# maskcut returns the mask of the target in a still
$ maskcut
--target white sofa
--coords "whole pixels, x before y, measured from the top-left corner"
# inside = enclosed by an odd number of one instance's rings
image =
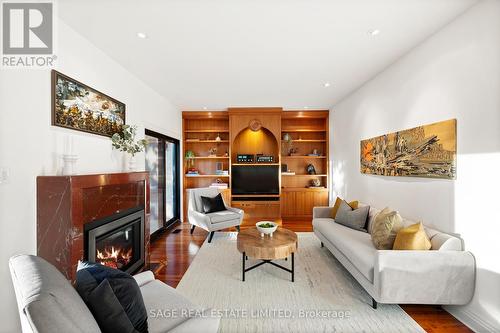
[[[427,251],[376,250],[372,242],[370,234],[349,228],[335,222],[331,217],[332,207],[314,207],[313,212],[313,226],[314,232],[321,242],[321,246],[325,245],[339,261],[372,297],[373,307],[377,308],[377,302],[393,304],[422,304],[461,305],[469,303],[474,293],[475,283],[475,259],[470,252],[464,251],[463,242],[459,237],[425,227],[426,232],[431,241],[432,249]],[[369,233],[375,216],[380,210],[370,207],[368,222]],[[404,225],[408,226],[417,222],[402,218]]]
[[[75,289],[55,267],[40,257],[29,255],[19,255],[11,258],[9,264],[18,305],[23,333],[34,332],[45,333],[64,332],[97,333],[101,332],[97,323],[89,310]],[[184,333],[195,333],[218,332],[220,318],[208,309],[204,309],[192,303],[173,288],[155,279],[152,271],[147,271],[134,276],[140,288],[148,315],[148,332],[153,333],[167,332]]]

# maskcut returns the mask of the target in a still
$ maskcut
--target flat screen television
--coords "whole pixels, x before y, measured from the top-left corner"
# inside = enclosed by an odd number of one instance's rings
[[[252,166],[232,166],[232,194],[239,195],[264,195],[279,194],[279,166],[275,165],[269,166],[270,165]]]

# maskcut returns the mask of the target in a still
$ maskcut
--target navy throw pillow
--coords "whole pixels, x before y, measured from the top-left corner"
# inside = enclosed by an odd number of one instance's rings
[[[147,313],[139,286],[133,277],[129,274],[125,272],[95,263],[81,262],[78,266],[75,287],[81,297],[87,305],[92,313],[103,333],[121,332],[134,333],[138,332],[143,333],[148,333]]]

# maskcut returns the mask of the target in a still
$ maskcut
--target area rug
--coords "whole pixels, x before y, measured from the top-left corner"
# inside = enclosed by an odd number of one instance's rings
[[[219,233],[215,234],[211,243],[204,243],[177,287],[179,291],[193,302],[206,308],[214,309],[222,316],[219,332],[385,332],[426,332],[398,306],[380,304],[376,311],[371,306],[371,298],[325,247],[321,249],[319,240],[311,233],[298,233],[299,247],[295,257],[295,282],[291,282],[289,273],[271,265],[264,265],[246,273],[245,282],[241,281],[242,258],[236,247],[236,233]],[[278,263],[286,267],[291,266],[289,261],[279,260]],[[251,259],[247,263],[247,267],[259,262]]]

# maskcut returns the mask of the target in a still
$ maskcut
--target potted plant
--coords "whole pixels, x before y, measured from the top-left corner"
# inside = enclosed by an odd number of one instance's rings
[[[189,150],[188,149],[185,153],[185,157],[186,169],[187,169],[189,174],[189,172],[193,173],[197,171],[196,170],[194,167],[194,160],[195,154],[193,151]]]
[[[123,125],[121,131],[114,134],[111,139],[113,148],[126,153],[130,154],[129,165],[129,170],[135,170],[136,164],[135,158],[135,154],[142,152],[145,148],[147,144],[147,140],[143,139],[136,141],[137,126]]]

